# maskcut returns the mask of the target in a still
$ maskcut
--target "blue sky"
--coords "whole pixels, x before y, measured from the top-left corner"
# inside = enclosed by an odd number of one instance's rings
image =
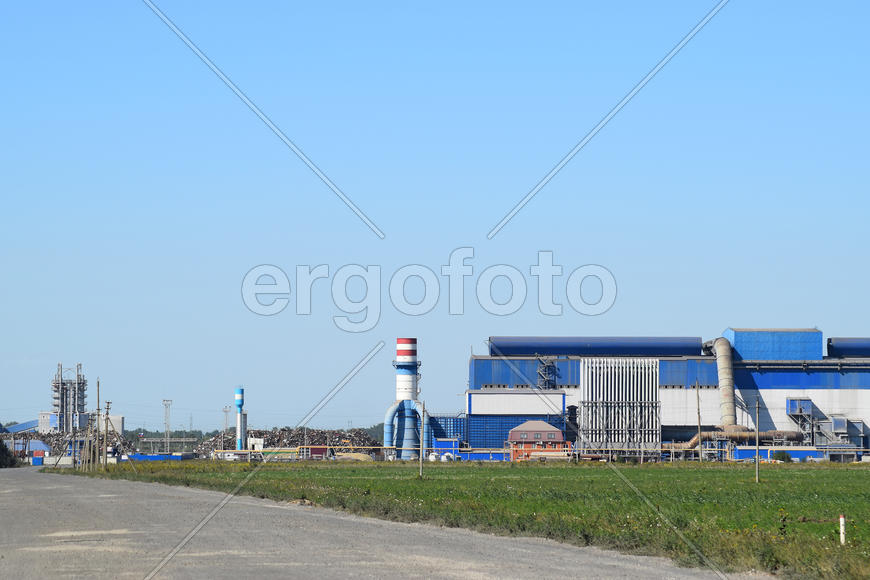
[[[487,336],[504,334],[717,336],[727,326],[819,327],[828,335],[870,335],[864,267],[869,145],[866,3],[750,2],[733,0],[491,241],[485,235],[713,6],[714,2],[624,3],[453,3],[433,5],[159,3],[160,7],[387,235],[380,240],[142,3],[4,6],[0,35],[2,69],[0,261],[6,282],[0,288],[0,383],[4,395],[0,421],[29,419],[50,406],[49,382],[57,362],[82,363],[93,387],[96,377],[130,426],[162,427],[163,398],[173,399],[173,424],[217,428],[236,385],[245,385],[251,426],[293,425],[380,340],[388,344],[313,421],[313,425],[360,426],[379,422],[394,393],[392,345],[396,336],[418,336],[426,407],[441,412],[461,411],[469,351],[483,353]],[[275,264],[291,274],[299,264],[380,265],[382,314],[372,330],[352,334],[337,329],[328,284],[314,287],[312,315],[254,316],[239,299],[242,277],[257,264]],[[530,269],[540,250],[550,250],[567,272],[589,263],[608,267],[619,287],[612,309],[597,317],[566,310],[559,317],[540,315]],[[464,316],[449,316],[444,285],[436,309],[417,318],[395,311],[386,295],[390,274],[405,264],[423,264],[437,273],[455,247],[475,248]],[[511,316],[493,316],[474,305],[474,278],[496,263],[514,265],[530,280],[527,303]]]

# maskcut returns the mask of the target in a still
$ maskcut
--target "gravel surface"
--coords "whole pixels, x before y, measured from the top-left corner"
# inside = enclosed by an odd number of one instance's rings
[[[666,559],[623,555],[593,548],[577,548],[541,539],[499,537],[462,530],[368,519],[319,508],[240,496],[229,501],[158,574],[158,578],[352,578],[394,578],[423,577],[468,578],[714,578],[709,570],[679,568]],[[218,492],[155,484],[41,473],[31,467],[0,470],[0,576],[7,578],[87,577],[91,578],[144,577],[226,496]]]

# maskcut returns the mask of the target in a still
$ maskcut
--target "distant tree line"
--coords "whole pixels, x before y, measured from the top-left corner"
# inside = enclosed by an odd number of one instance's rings
[[[0,468],[15,467],[18,463],[17,459],[15,458],[13,454],[3,442],[0,442]]]
[[[169,432],[169,437],[174,438],[194,438],[200,441],[207,439],[219,434],[221,430],[216,430],[205,432],[201,430],[173,430]],[[140,427],[141,428],[125,429],[124,434],[125,439],[131,441],[135,441],[141,438],[162,438],[166,436],[165,431],[160,431],[150,430]]]

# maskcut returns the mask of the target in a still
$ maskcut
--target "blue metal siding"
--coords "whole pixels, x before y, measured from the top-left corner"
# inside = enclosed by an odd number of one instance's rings
[[[457,452],[459,449],[459,440],[452,438],[447,438],[443,439],[435,438],[433,442],[433,449],[442,452]]]
[[[470,360],[469,377],[469,390],[481,389],[485,385],[507,385],[510,389],[519,385],[526,386],[535,386],[537,382],[538,361],[533,359],[512,359],[504,360],[496,358],[475,358]],[[582,381],[581,364],[582,360],[577,358],[571,359],[563,358],[554,361],[556,368],[556,388],[567,385],[573,386],[580,385]],[[712,373],[712,383],[705,384],[716,384],[716,375],[715,362],[711,360],[712,366],[703,371]],[[700,365],[708,361],[699,361]]]
[[[769,456],[772,457],[775,452],[782,450],[787,452],[791,457],[793,461],[802,461],[808,458],[824,458],[825,454],[823,450],[813,449],[791,449],[787,447],[783,448],[778,448],[772,449],[764,447],[760,449],[760,456],[762,460],[767,460]],[[734,450],[734,459],[753,459],[755,456],[755,447],[736,447]]]
[[[687,361],[683,360],[661,360],[659,364],[659,385],[678,385],[685,386],[687,381]]]
[[[839,371],[835,368],[828,370],[816,370],[804,371],[801,367],[796,365],[794,369],[774,369],[768,370],[762,369],[735,367],[734,374],[736,387],[742,389],[870,389],[870,371],[845,369]]]
[[[702,341],[700,337],[539,337],[495,336],[489,338],[490,356],[533,356],[537,355],[554,356],[689,356],[701,354]]]
[[[664,359],[659,361],[659,385],[669,385],[690,386],[696,383],[700,385],[718,385],[718,373],[715,360],[708,357],[704,359],[670,360]]]
[[[458,457],[462,460],[469,461],[507,461],[511,458],[509,452],[499,452],[489,452],[485,453],[475,452],[460,452]]]
[[[793,368],[766,369],[762,363],[759,369],[754,366],[744,367],[738,362],[733,369],[737,388],[756,389],[816,388],[821,389],[870,389],[870,370],[845,367],[838,369],[835,365],[828,369],[812,368],[806,371],[799,362],[795,362]],[[537,364],[535,360],[512,360],[511,364],[525,369],[522,377],[510,368],[506,361],[485,358],[472,360],[471,389],[478,389],[485,384],[505,384],[511,386],[535,384]],[[689,386],[697,382],[701,385],[718,385],[718,375],[716,363],[712,356],[686,360],[664,359],[659,360],[659,384]],[[556,386],[581,384],[580,359],[562,359],[557,361]]]
[[[734,352],[734,359],[739,360],[821,360],[823,356],[823,347],[824,343],[821,331],[757,330],[736,330],[728,328],[722,335],[731,342]]]
[[[555,415],[468,415],[468,437],[467,441],[472,448],[503,448],[508,437],[510,430],[529,420],[542,420],[558,428],[564,432],[565,426],[565,416]]]
[[[513,359],[507,360],[488,358],[474,358],[470,360],[469,389],[479,389],[484,385],[507,385],[511,387],[518,385],[527,385],[534,386],[537,382],[537,374],[538,362],[533,359]]]
[[[429,424],[432,431],[432,437],[438,439],[457,439],[462,441],[466,441],[466,417],[454,415],[447,416],[441,415],[431,415]]]

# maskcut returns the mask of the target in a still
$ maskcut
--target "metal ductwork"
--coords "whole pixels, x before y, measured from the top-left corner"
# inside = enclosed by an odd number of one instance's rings
[[[688,442],[674,443],[670,444],[666,443],[662,444],[662,449],[677,450],[689,450],[697,447],[700,441],[707,441],[725,438],[734,443],[750,443],[755,441],[756,435],[754,431],[745,430],[747,431],[704,431],[700,433],[700,438],[697,433]],[[764,440],[782,440],[794,442],[799,442],[803,440],[803,435],[797,431],[789,431],[769,430],[759,432],[759,439]]]
[[[384,447],[395,447],[394,428],[394,423],[397,412],[403,401],[398,401],[390,406],[385,414],[384,423]]]
[[[730,342],[725,337],[720,337],[715,340],[713,344],[713,348],[716,358],[718,378],[721,399],[720,406],[721,420],[721,425],[726,428],[736,425],[735,387],[734,380],[732,354],[732,350]]]

